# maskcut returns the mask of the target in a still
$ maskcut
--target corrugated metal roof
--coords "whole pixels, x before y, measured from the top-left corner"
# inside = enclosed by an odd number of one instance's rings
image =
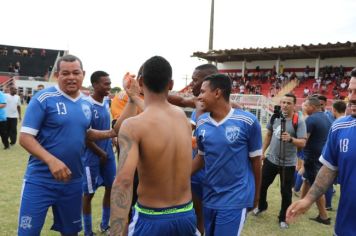
[[[206,52],[194,52],[192,56],[205,59],[211,61],[221,62],[234,61],[240,61],[247,60],[245,61],[268,60],[277,60],[279,57],[281,60],[294,59],[300,59],[315,58],[319,57],[322,59],[328,58],[345,57],[356,57],[356,42],[348,41],[344,43],[337,42],[337,43],[318,44],[300,45],[290,45],[275,47],[252,48],[232,49],[217,50],[213,50]]]

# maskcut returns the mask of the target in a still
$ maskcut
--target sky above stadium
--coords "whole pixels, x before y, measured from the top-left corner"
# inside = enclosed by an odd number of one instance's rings
[[[90,74],[97,70],[104,70],[110,74],[114,86],[121,86],[123,74],[127,71],[135,73],[145,60],[154,55],[161,55],[169,60],[173,68],[173,75],[175,82],[175,90],[181,89],[191,81],[191,73],[196,66],[206,62],[190,57],[195,51],[208,51],[208,43],[210,19],[210,0],[105,0],[101,1],[87,0],[63,0],[59,1],[37,0],[6,0],[1,2],[0,27],[0,44],[30,47],[66,50],[82,59],[87,74],[83,85],[90,85]],[[352,0],[297,0],[272,0],[268,1],[260,0],[239,1],[233,0],[215,0],[214,49],[228,49],[293,45],[317,43],[356,41],[356,1]]]

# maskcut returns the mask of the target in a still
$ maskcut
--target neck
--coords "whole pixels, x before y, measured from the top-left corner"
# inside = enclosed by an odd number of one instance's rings
[[[94,92],[94,94],[92,96],[93,99],[98,102],[102,103],[104,98],[105,97],[101,95]]]
[[[230,111],[231,110],[231,106],[230,103],[226,102],[222,102],[221,104],[216,104],[216,109],[210,112],[211,117],[216,121],[218,122],[225,118]]]
[[[292,112],[285,114],[285,118],[289,118],[288,119],[292,118],[294,113]]]
[[[64,93],[70,97],[74,99],[78,97],[80,95],[80,91],[79,90],[73,93],[68,94],[68,93],[63,90],[64,89],[60,87],[62,86],[58,86],[58,87],[62,93]]]
[[[341,117],[345,116],[345,114],[341,113],[335,113],[335,118],[337,119]]]
[[[168,94],[166,93],[160,93],[160,94],[148,92],[145,91],[144,100],[144,104],[145,108],[152,105],[160,104],[160,105],[164,104],[168,104],[167,98]]]

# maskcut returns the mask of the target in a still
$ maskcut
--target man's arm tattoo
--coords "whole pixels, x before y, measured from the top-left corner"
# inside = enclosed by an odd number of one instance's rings
[[[127,177],[120,177],[118,176],[114,183],[112,187],[111,196],[111,235],[123,235],[126,227],[127,221],[132,199],[133,183],[132,179],[128,179]],[[119,172],[124,165],[127,158],[129,152],[132,147],[132,140],[124,132],[120,132],[118,138],[120,150],[118,169]]]
[[[114,185],[111,194],[111,230],[110,230],[112,235],[122,235],[124,232],[126,227],[127,221],[132,199],[132,182],[123,180]]]
[[[132,194],[129,193],[132,193],[128,191],[124,191],[126,190],[122,185],[126,186],[126,187],[130,188],[130,182],[128,181],[122,181],[122,183],[117,184],[116,188],[112,190],[111,197],[113,204],[114,202],[115,207],[122,209],[126,209],[131,200]]]
[[[318,174],[314,183],[308,193],[308,196],[314,201],[316,200],[326,192],[329,187],[333,182],[337,174],[337,171],[334,171],[325,166],[322,166],[322,167],[318,173]]]
[[[118,167],[119,171],[122,168],[127,158],[129,150],[131,149],[132,145],[132,140],[123,132],[119,134],[118,139],[120,150],[119,160]]]

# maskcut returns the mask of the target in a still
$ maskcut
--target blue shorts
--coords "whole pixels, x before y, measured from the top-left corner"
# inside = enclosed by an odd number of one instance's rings
[[[305,160],[304,165],[305,172],[304,170],[303,178],[308,182],[310,186],[312,186],[320,169],[322,166],[323,165],[319,162],[306,162]]]
[[[136,203],[133,213],[133,217],[129,226],[128,235],[136,236],[141,235],[159,236],[163,235],[176,236],[181,236],[200,235],[200,234],[196,227],[196,218],[193,207],[193,203],[189,202],[188,204],[167,208],[148,208]]]
[[[52,207],[54,222],[51,228],[53,230],[61,232],[63,234],[76,234],[82,230],[81,210],[82,206],[82,185],[81,181],[79,182],[67,184],[36,184],[24,181],[21,197],[21,200],[18,228],[18,236],[25,235],[27,236],[32,235],[40,235],[46,216],[49,207]]]
[[[246,208],[242,209],[216,210],[204,207],[203,206],[204,218],[204,222],[205,234],[206,236],[233,235],[240,235],[243,228],[246,217]]]
[[[116,172],[116,167],[115,158],[111,158],[106,160],[108,161],[104,164],[106,165],[90,166],[84,166],[83,185],[83,190],[84,194],[90,194],[95,193],[96,189],[101,186],[111,187],[115,178]]]

